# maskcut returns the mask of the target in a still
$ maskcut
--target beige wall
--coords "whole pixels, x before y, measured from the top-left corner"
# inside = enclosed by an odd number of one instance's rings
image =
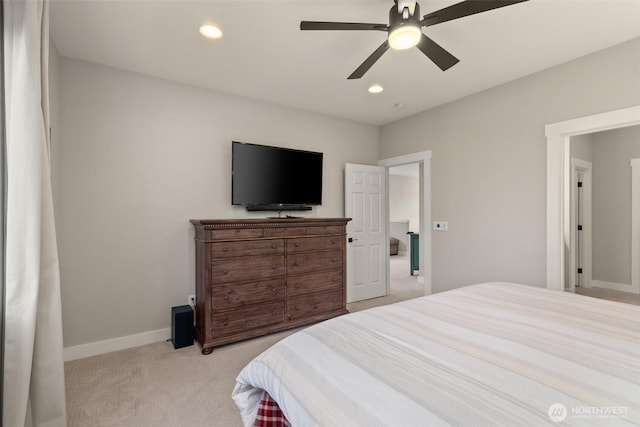
[[[186,304],[187,295],[194,294],[194,254],[193,231],[188,219],[245,217],[245,210],[231,207],[231,140],[277,145],[324,152],[323,205],[309,214],[321,217],[343,216],[343,167],[346,162],[375,164],[379,158],[379,128],[286,108],[61,57],[59,82],[60,100],[59,136],[54,146],[54,192],[61,267],[64,343],[66,347],[170,327],[170,307]]]
[[[640,104],[640,38],[418,114],[381,127],[381,158],[387,158],[432,149],[432,217],[449,223],[449,232],[433,233],[433,290],[437,292],[479,282],[497,280],[512,281],[543,287],[546,280],[546,143],[543,126],[552,123]]]
[[[545,286],[546,152],[544,132],[545,124],[640,104],[640,40],[635,40],[378,128],[276,106],[84,62],[60,57],[54,85],[60,114],[52,118],[54,195],[61,267],[65,347],[170,327],[170,306],[184,304],[194,288],[193,234],[188,218],[241,217],[247,213],[230,205],[230,148],[232,139],[321,151],[325,153],[324,204],[310,214],[318,216],[339,216],[343,214],[343,165],[347,162],[373,164],[380,159],[432,149],[432,217],[449,223],[450,232],[433,234],[433,288],[436,292],[486,280],[505,280]]]

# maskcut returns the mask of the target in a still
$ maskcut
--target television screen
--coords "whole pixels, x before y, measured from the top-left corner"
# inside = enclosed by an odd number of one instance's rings
[[[238,142],[234,141],[232,145],[232,204],[249,206],[270,205],[320,205],[322,201],[322,181],[323,153],[298,150]]]

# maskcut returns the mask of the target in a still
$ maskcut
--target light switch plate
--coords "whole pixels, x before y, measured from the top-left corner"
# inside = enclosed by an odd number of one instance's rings
[[[444,221],[434,221],[433,224],[433,230],[438,231],[448,231],[448,222]]]

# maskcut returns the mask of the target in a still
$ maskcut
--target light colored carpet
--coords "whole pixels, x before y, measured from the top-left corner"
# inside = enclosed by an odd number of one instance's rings
[[[202,356],[197,345],[175,350],[170,342],[162,342],[65,363],[67,395],[68,426],[129,426],[133,427],[154,426],[241,426],[240,419],[230,396],[235,376],[245,364],[262,351],[289,333],[280,333],[216,349],[211,355]]]
[[[248,362],[267,348],[296,330],[291,330],[218,348],[210,355],[202,356],[198,345],[175,350],[170,342],[162,342],[69,362],[65,363],[68,421],[68,427],[104,427],[109,426],[152,427],[242,426],[238,411],[230,396],[238,373]],[[391,260],[391,295],[347,305],[350,312],[417,297],[423,295],[423,286],[417,282],[417,278],[409,275],[408,257],[393,256]]]

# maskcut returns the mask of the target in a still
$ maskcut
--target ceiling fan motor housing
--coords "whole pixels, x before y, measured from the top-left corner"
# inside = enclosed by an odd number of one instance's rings
[[[408,8],[411,15],[415,14],[414,10],[415,10],[416,1],[414,0],[394,0],[394,2],[397,6],[398,8],[398,12],[401,13],[403,9]]]
[[[414,12],[412,15],[408,6],[406,6],[402,9],[400,9],[400,5],[396,6],[395,5],[390,9],[389,16],[389,29],[390,31],[399,26],[403,25],[407,25],[420,26],[420,7],[418,3],[415,3]]]

